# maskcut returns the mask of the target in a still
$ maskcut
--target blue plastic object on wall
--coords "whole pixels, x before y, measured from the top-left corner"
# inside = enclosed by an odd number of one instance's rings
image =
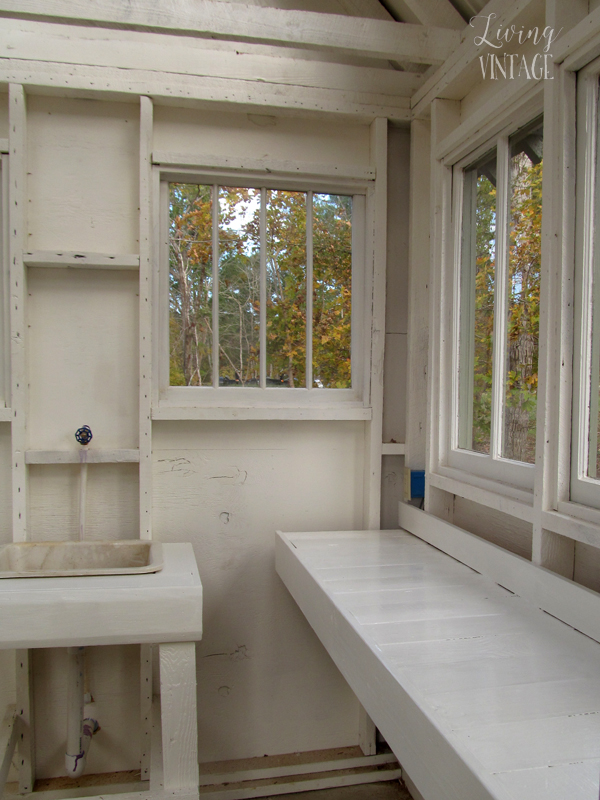
[[[418,498],[423,498],[425,493],[425,474],[424,470],[411,470],[410,491],[411,495],[411,499]]]

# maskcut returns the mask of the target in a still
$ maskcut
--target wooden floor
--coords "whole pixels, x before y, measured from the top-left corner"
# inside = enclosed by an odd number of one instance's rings
[[[278,572],[412,780],[426,798],[493,798],[501,800],[598,800],[600,756],[600,645],[409,533],[389,532],[286,534],[278,543]]]
[[[399,782],[392,781],[387,783],[371,784],[310,792],[272,796],[264,800],[302,800],[412,800],[411,796],[406,789],[401,786]]]

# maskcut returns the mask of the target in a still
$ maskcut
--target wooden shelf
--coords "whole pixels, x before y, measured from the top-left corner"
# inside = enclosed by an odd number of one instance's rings
[[[139,449],[87,450],[82,450],[28,450],[25,454],[25,464],[63,464],[92,463],[127,463],[140,462]]]
[[[381,449],[382,455],[405,455],[405,451],[406,447],[405,443],[397,443],[382,443]]]
[[[12,408],[0,408],[0,422],[11,422],[12,418]]]
[[[36,251],[23,253],[23,262],[26,267],[57,268],[96,269],[119,270],[139,270],[139,254],[105,254],[77,251]]]

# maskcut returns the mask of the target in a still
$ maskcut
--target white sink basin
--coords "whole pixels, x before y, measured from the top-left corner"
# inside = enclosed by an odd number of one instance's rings
[[[35,577],[50,577],[149,573],[161,570],[163,566],[162,547],[160,543],[140,540],[81,542],[77,541],[57,542],[37,542],[15,543],[0,546],[0,578]]]

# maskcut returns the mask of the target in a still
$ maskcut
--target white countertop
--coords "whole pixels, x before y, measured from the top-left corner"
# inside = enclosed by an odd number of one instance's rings
[[[163,544],[164,566],[159,572],[145,574],[39,578],[17,578],[0,580],[0,649],[192,641],[200,640],[202,635],[202,588],[192,547],[189,543]]]

